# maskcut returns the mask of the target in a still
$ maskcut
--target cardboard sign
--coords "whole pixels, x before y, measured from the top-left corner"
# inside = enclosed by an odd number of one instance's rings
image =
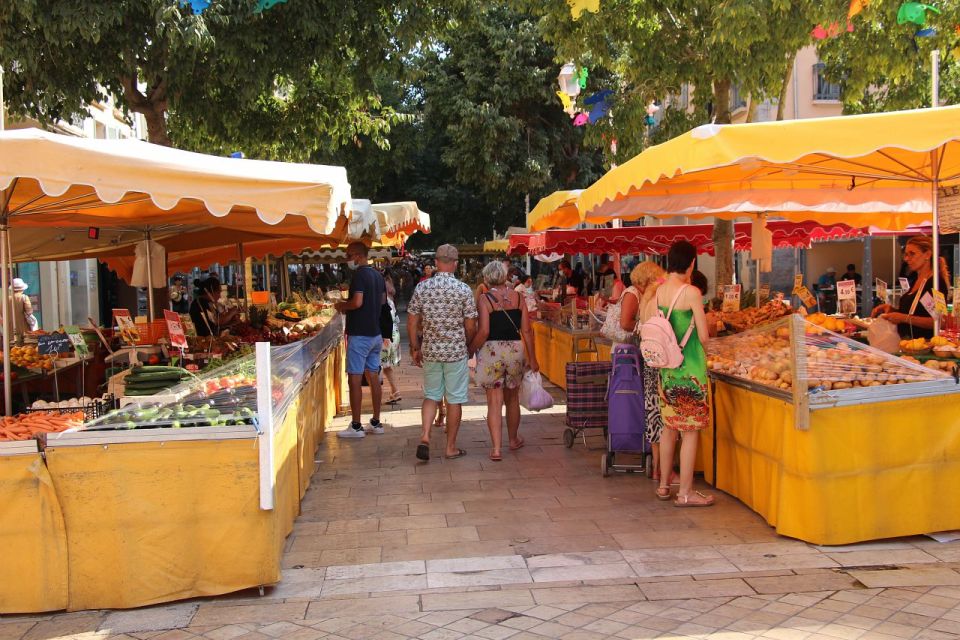
[[[52,333],[38,336],[37,351],[39,355],[47,355],[70,352],[72,343],[69,337],[64,333]]]
[[[803,281],[803,274],[799,273],[795,275],[794,282],[793,292],[795,295],[799,295],[799,291],[804,288]]]
[[[65,327],[66,333],[74,347],[74,350],[77,356],[82,358],[89,355],[89,348],[78,326],[72,325]]]
[[[934,298],[930,291],[927,291],[920,299],[920,304],[925,308],[928,313],[930,317],[934,317],[935,311],[936,311],[935,306]]]
[[[956,276],[953,293],[953,310],[954,314],[960,313],[960,276]]]
[[[123,343],[130,346],[135,346],[140,339],[139,331],[134,323],[129,310],[125,309],[112,309],[114,324]]]
[[[733,285],[725,285],[723,288],[723,297],[722,312],[734,312],[740,310],[741,286],[742,285],[737,284]]]
[[[170,339],[170,343],[172,347],[180,349],[186,349],[188,345],[185,333],[181,324],[180,317],[176,312],[167,309],[163,310],[164,318],[168,331]]]
[[[898,280],[899,285],[902,292],[905,293],[911,288],[908,278],[904,277],[900,277]]]
[[[856,284],[854,280],[842,280],[837,282],[837,288],[838,310],[841,314],[852,315],[856,313]]]
[[[807,287],[802,286],[794,292],[798,297],[803,305],[808,308],[812,308],[818,305],[815,298]]]
[[[760,304],[762,304],[770,299],[770,284],[763,284],[759,287],[758,294],[758,299]]]
[[[934,309],[936,314],[941,316],[947,314],[947,307],[945,295],[939,290],[933,290]]]
[[[876,295],[881,301],[881,303],[886,303],[887,301],[888,292],[887,283],[881,279],[877,278],[875,284]]]

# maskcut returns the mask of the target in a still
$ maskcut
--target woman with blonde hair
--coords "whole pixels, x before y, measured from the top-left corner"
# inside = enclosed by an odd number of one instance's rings
[[[649,319],[646,309],[666,275],[663,269],[653,261],[644,261],[637,265],[630,273],[631,288],[626,289],[621,300],[621,328],[636,335],[635,329],[639,324]],[[653,478],[658,481],[660,476],[659,443],[663,425],[660,411],[659,396],[659,372],[651,367],[643,367],[646,438],[651,444],[653,464]],[[676,478],[674,473],[671,477],[671,484]]]
[[[872,315],[880,317],[896,325],[901,338],[932,338],[934,333],[934,321],[923,299],[929,296],[927,301],[932,309],[933,273],[933,253],[932,239],[927,236],[915,236],[908,240],[904,250],[903,257],[911,273],[915,274],[916,279],[909,290],[901,295],[897,311],[889,304],[882,304],[874,309]],[[938,290],[947,296],[950,280],[950,275],[945,258],[941,256],[939,260],[939,281]]]
[[[488,289],[480,298],[478,306],[478,331],[469,346],[469,352],[477,356],[476,383],[485,390],[487,398],[487,420],[492,442],[491,461],[502,461],[502,413],[506,405],[507,427],[510,451],[524,447],[524,439],[519,435],[520,415],[519,389],[525,370],[525,357],[530,370],[535,372],[539,370],[534,347],[534,338],[527,306],[522,296],[508,285],[508,270],[501,261],[489,263],[483,270],[483,278]]]

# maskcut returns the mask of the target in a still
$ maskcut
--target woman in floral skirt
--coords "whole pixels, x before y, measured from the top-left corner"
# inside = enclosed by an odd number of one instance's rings
[[[508,272],[503,263],[499,261],[488,264],[482,271],[487,290],[478,299],[478,331],[468,348],[477,358],[475,381],[487,392],[487,420],[492,442],[491,461],[502,461],[502,416],[504,404],[506,406],[507,428],[510,451],[524,447],[524,441],[519,434],[520,414],[519,389],[525,370],[525,360],[531,371],[539,371],[534,346],[534,338],[527,307],[522,295],[511,288],[507,283]]]

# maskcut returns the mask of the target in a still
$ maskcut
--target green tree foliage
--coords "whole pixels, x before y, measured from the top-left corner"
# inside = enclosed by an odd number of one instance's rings
[[[692,121],[727,123],[731,122],[731,92],[736,87],[742,96],[751,95],[756,101],[779,97],[791,70],[794,53],[809,42],[812,26],[833,16],[846,15],[848,0],[601,0],[599,13],[584,13],[578,21],[572,20],[565,0],[537,3],[530,0],[528,6],[542,6],[541,31],[558,50],[558,61],[566,59],[610,73],[617,89],[617,103],[609,127],[627,158],[642,150],[650,142],[644,121],[645,106],[653,100],[673,99],[663,115],[665,125],[654,137],[671,137],[687,129]],[[717,284],[733,281],[732,224],[717,221],[714,234],[717,245]],[[693,87],[688,104],[676,100],[684,86]],[[669,112],[679,109],[687,113],[682,115]]]
[[[407,61],[413,83],[402,92],[394,84],[381,91],[385,101],[410,120],[392,128],[389,153],[366,141],[318,159],[343,163],[347,168],[355,192],[378,200],[413,199],[434,216],[433,234],[427,241],[432,245],[445,241],[470,242],[490,237],[493,229],[503,232],[508,226],[524,224],[524,199],[528,193],[532,204],[555,189],[584,188],[602,174],[600,150],[583,146],[584,129],[573,127],[556,96],[556,52],[539,37],[536,18],[500,3],[485,3],[467,8],[430,47],[423,47]]]
[[[827,76],[841,83],[845,113],[860,113],[929,107],[931,97],[931,50],[938,49],[942,52],[940,100],[950,105],[960,103],[960,36],[956,29],[960,22],[960,2],[934,2],[941,14],[927,13],[927,26],[937,30],[934,37],[915,37],[921,27],[913,23],[897,24],[897,16],[902,0],[873,0],[853,21],[855,31],[825,40],[819,46],[820,56],[827,66]]]
[[[19,0],[0,4],[0,59],[6,67],[5,92],[11,111],[48,122],[81,113],[87,104],[108,94],[118,97],[125,109],[145,115],[151,142],[198,148],[248,148],[261,157],[306,157],[313,148],[336,145],[361,133],[381,139],[394,116],[373,92],[372,71],[393,66],[410,47],[426,38],[436,25],[446,23],[447,11],[458,3],[387,0],[288,2],[254,14],[255,0],[217,0],[200,16],[176,0],[117,0],[99,3],[76,0]]]

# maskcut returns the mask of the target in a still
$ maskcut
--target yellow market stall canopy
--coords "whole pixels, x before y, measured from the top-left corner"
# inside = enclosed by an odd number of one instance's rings
[[[578,205],[578,200],[583,190],[566,190],[564,191],[557,191],[541,199],[527,217],[527,227],[531,232],[544,230],[552,228],[573,228],[581,222],[581,217]]]

